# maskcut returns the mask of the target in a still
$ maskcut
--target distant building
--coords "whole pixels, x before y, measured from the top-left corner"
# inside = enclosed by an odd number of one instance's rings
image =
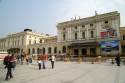
[[[0,41],[0,49],[1,53],[3,51],[5,51],[6,53],[7,49],[14,48],[19,48],[20,49],[20,53],[27,52],[27,46],[29,45],[36,44],[42,42],[42,38],[46,38],[48,36],[45,36],[45,35],[33,32],[32,31],[31,29],[26,29],[23,31],[18,33],[12,34],[9,35],[4,38],[1,38]]]

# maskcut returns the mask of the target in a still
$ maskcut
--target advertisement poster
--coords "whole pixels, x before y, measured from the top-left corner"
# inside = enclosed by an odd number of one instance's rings
[[[116,34],[116,30],[112,28],[106,28],[108,29],[103,29],[100,33],[101,38],[105,38],[110,37],[108,38],[112,37],[116,37],[117,35]]]
[[[103,50],[101,51],[110,52],[113,50],[118,50],[119,42],[118,40],[115,40],[111,41],[102,41],[100,44],[100,48]]]

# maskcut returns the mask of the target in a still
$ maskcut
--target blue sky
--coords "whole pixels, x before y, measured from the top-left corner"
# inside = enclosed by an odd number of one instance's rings
[[[56,27],[57,23],[63,22],[71,19],[72,18],[80,16],[82,18],[92,16],[94,15],[95,11],[96,10],[99,14],[113,11],[117,11],[120,12],[121,16],[121,26],[125,26],[125,0],[0,0],[0,37],[3,37],[11,33],[13,33],[23,31],[23,29],[28,27],[32,29],[33,29],[34,32],[44,33],[47,34],[51,34],[55,35],[57,34],[57,30]]]

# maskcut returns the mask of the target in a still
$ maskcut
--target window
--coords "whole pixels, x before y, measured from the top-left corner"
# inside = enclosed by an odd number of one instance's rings
[[[31,40],[29,40],[29,45],[31,45]]]
[[[54,47],[54,53],[57,53],[57,47]]]
[[[62,29],[65,30],[65,28]]]
[[[90,24],[91,28],[93,25],[94,24]]]
[[[66,46],[63,46],[62,51],[64,53],[66,53]]]
[[[94,36],[94,32],[92,30],[91,32],[91,38],[95,37]]]
[[[40,43],[42,43],[42,39],[40,39]]]
[[[51,53],[51,47],[48,48],[48,53]]]
[[[125,40],[125,35],[123,35],[123,40]]]
[[[28,54],[30,54],[30,47],[28,50]]]
[[[40,50],[41,49],[37,48],[37,54],[40,54]]]
[[[85,28],[85,25],[82,25],[82,28]]]
[[[77,39],[77,33],[75,33],[75,39]]]
[[[32,52],[32,54],[35,54],[35,49],[33,47]]]
[[[75,29],[77,29],[77,26],[75,26]]]
[[[65,40],[65,32],[63,35],[63,40]]]
[[[108,24],[108,21],[105,21],[105,24]]]
[[[43,53],[44,55],[46,51],[44,47],[43,49]]]
[[[82,38],[85,39],[85,32],[82,32]]]

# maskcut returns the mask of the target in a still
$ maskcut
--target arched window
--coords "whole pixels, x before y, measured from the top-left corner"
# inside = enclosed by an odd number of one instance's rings
[[[54,47],[54,53],[57,53],[57,47]]]
[[[30,47],[28,50],[28,54],[30,54]]]
[[[48,53],[51,53],[51,47],[48,48]]]
[[[63,33],[63,40],[65,40],[65,33]]]
[[[75,39],[77,39],[77,33],[75,33]]]
[[[62,51],[64,53],[66,53],[66,46],[63,46]]]
[[[29,45],[31,45],[31,40],[29,40]]]
[[[92,30],[91,32],[91,38],[95,37],[94,36],[94,32]]]
[[[32,54],[35,54],[35,49],[33,47],[32,52]]]
[[[42,43],[42,39],[41,38],[39,43]]]
[[[43,49],[43,53],[44,55],[46,51],[44,47]]]
[[[85,39],[85,32],[82,32],[82,38]]]
[[[37,54],[40,54],[40,50],[41,49],[37,48]]]

